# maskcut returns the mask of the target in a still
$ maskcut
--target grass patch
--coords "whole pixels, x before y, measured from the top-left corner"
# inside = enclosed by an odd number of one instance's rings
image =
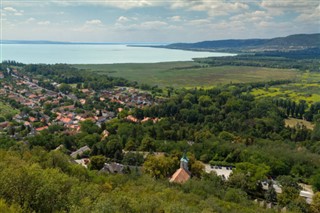
[[[296,127],[298,125],[302,125],[306,126],[307,129],[313,130],[314,126],[312,123],[305,120],[293,118],[291,118],[283,120],[285,121],[285,126],[288,126],[292,128]]]
[[[286,69],[266,68],[257,67],[235,66],[201,67],[197,62],[165,62],[163,63],[133,64],[122,64],[74,65],[74,67],[87,70],[95,74],[106,75],[117,77],[122,77],[126,79],[140,83],[146,83],[150,85],[157,85],[161,87],[171,86],[180,88],[183,87],[211,87],[224,84],[235,83],[243,83],[290,79],[296,79],[300,75],[298,71]]]
[[[12,116],[19,113],[19,110],[15,109],[14,109],[10,106],[0,101],[0,116],[3,117],[8,116]]]

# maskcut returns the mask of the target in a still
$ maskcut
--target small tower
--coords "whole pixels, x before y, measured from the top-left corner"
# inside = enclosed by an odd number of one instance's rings
[[[188,168],[188,163],[189,159],[187,157],[185,153],[184,153],[181,159],[180,160],[180,168],[185,169],[183,170],[189,171]]]
[[[182,184],[189,180],[191,176],[191,174],[189,170],[188,169],[188,163],[189,159],[187,158],[185,152],[184,154],[180,160],[180,168],[174,173],[170,179],[170,182],[178,183]]]

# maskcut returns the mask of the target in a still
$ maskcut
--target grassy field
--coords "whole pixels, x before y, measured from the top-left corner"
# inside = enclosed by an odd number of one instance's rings
[[[285,69],[266,68],[256,67],[234,66],[203,67],[199,67],[199,64],[192,62],[167,62],[163,63],[143,64],[115,64],[93,65],[73,65],[78,68],[84,69],[97,74],[108,75],[116,77],[122,77],[140,83],[145,83],[151,85],[157,85],[161,87],[171,86],[176,87],[209,87],[231,83],[239,83],[254,82],[287,79],[295,79],[300,75],[297,71]]]
[[[15,109],[14,109],[10,106],[0,101],[0,116],[2,117],[6,115],[12,115],[12,116],[18,113],[19,113],[19,111]]]
[[[309,104],[316,102],[320,102],[320,73],[310,73],[306,72],[306,73],[301,74],[299,78],[297,83],[285,84],[276,86],[272,86],[266,89],[267,88],[254,89],[252,92],[253,95],[259,98],[270,97],[288,98],[297,102],[300,100],[305,100]]]

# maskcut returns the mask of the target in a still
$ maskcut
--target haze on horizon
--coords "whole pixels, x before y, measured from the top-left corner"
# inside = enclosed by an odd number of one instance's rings
[[[169,0],[165,1],[151,0],[129,0],[125,1],[105,0],[96,1],[54,0],[35,0],[31,1],[19,0],[12,1],[1,0],[1,32],[3,40],[41,40],[89,42],[193,42],[206,40],[258,38],[269,38],[302,33],[320,33],[320,2],[316,0],[198,0]]]

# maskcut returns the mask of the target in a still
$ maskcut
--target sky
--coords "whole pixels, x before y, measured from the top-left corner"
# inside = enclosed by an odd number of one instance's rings
[[[320,0],[169,0],[165,1],[155,0],[87,0],[83,1],[67,0],[35,0],[31,1],[25,0],[1,0],[1,39],[6,40],[41,40],[87,42],[164,42],[168,43],[177,42],[194,42],[208,40],[259,38],[281,37],[293,34],[308,33],[320,33]]]

